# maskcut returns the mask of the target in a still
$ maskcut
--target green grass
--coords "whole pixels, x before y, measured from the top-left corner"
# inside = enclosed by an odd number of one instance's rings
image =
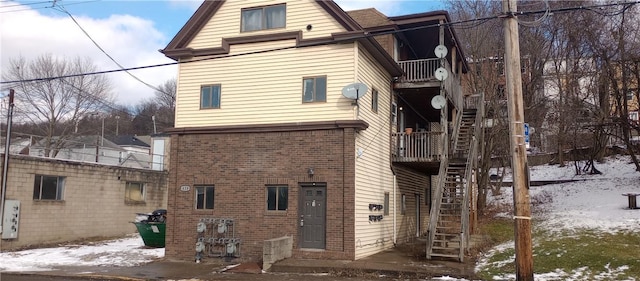
[[[480,230],[481,234],[485,236],[490,237],[492,244],[498,244],[513,240],[514,234],[514,226],[513,221],[506,219],[494,219],[487,222],[483,222],[480,226]]]
[[[640,233],[621,232],[617,233],[600,233],[593,230],[584,229],[559,233],[539,232],[533,232],[533,248],[534,272],[538,274],[554,272],[560,270],[568,274],[581,274],[577,280],[628,280],[632,277],[640,276]],[[515,267],[512,260],[516,254],[512,246],[497,252],[489,258],[489,265],[477,273],[484,280],[491,280],[493,276],[503,276],[515,273]],[[483,228],[488,234],[494,232],[498,233],[498,240],[505,239],[507,225],[501,227],[489,225],[487,229]],[[617,269],[623,266],[629,266],[625,269]],[[513,236],[511,231],[511,241]]]

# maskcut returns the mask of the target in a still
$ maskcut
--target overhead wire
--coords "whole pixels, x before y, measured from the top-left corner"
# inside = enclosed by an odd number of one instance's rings
[[[531,27],[538,27],[543,24],[546,19],[548,19],[551,14],[551,9],[548,0],[544,0],[545,7],[545,11],[543,15],[539,18],[532,21],[527,21],[517,18],[516,19],[518,23],[524,26]]]
[[[455,27],[456,25],[465,24],[481,21],[485,23],[490,20],[501,19],[506,17],[541,14],[548,14],[582,10],[587,10],[591,11],[594,8],[624,5],[629,7],[634,5],[640,3],[640,0],[636,1],[604,4],[566,8],[553,9],[545,8],[544,10],[523,12],[515,12],[508,14],[503,13],[496,16],[485,17],[440,24],[440,23],[380,32],[363,32],[363,34],[358,34],[345,38],[339,38],[329,42],[325,42],[307,43],[299,46],[297,45],[260,50],[241,53],[211,56],[192,60],[141,66],[99,71],[84,73],[64,75],[52,77],[34,78],[30,79],[7,81],[0,81],[0,84],[17,83],[25,83],[67,78],[90,75],[96,75],[113,73],[125,71],[129,71],[168,66],[181,64],[192,63],[220,59],[243,56],[272,52],[292,49],[318,46],[351,41],[358,39],[390,34],[393,34],[410,31],[445,26]]]
[[[45,9],[49,9],[53,7],[50,5],[43,6],[39,7],[32,7],[28,5],[34,5],[31,3],[25,3],[21,5],[15,5],[18,6],[28,6],[31,8],[19,9],[12,9],[4,11],[0,11],[0,14],[6,13],[21,12],[34,10]],[[100,1],[101,0],[89,0],[91,1],[75,2],[68,4],[66,4],[66,6],[82,4]],[[51,1],[42,2],[38,2],[37,6],[38,5],[43,4],[47,4],[55,2],[54,0],[49,0]],[[0,9],[10,7],[8,6],[0,6]],[[7,1],[0,1],[1,2],[9,2]]]
[[[268,49],[242,53],[214,56],[191,60],[135,67],[125,68],[120,65],[103,50],[86,32],[77,22],[70,13],[64,10],[73,20],[94,43],[102,51],[120,67],[120,69],[73,74],[51,77],[28,79],[9,81],[0,81],[0,84],[17,83],[35,83],[59,79],[75,88],[85,94],[84,90],[80,89],[64,80],[66,78],[113,73],[123,71],[127,72],[135,70],[198,62],[264,53],[297,48],[302,48],[330,44],[330,43],[315,43],[305,44],[301,46],[292,46]],[[532,24],[536,24],[542,21],[550,15],[554,13],[582,10],[592,11],[602,15],[613,16],[617,15],[634,5],[640,3],[639,1],[589,6],[583,6],[551,10],[548,5],[548,1],[545,1],[547,6],[544,10],[539,11],[517,12],[512,15],[534,15],[542,13],[542,17],[532,22],[524,22],[523,25]],[[414,30],[424,29],[445,26],[460,28],[471,28],[479,26],[491,20],[505,18],[505,14],[500,15],[440,24],[441,23],[381,32],[367,32],[347,38],[337,39],[331,43],[337,43],[345,41],[351,41],[356,39],[403,32]],[[619,5],[625,5],[619,12],[603,14],[595,8],[609,7]],[[122,107],[100,99],[101,103],[112,110],[121,112],[128,115],[132,113],[122,109]],[[151,118],[151,116],[139,113],[137,116]],[[143,81],[139,81],[156,90],[156,88]],[[172,126],[161,121],[158,122],[162,125]]]
[[[158,88],[144,81],[127,70],[98,44],[92,37],[79,23],[72,14],[67,11],[64,7],[56,2],[54,2],[53,9],[57,10],[66,14],[70,17],[75,24],[98,49],[104,54],[114,63],[121,69],[130,76],[148,87],[156,91],[164,94],[169,96],[169,94]]]
[[[51,3],[55,1],[51,0],[50,1],[46,1],[38,2],[19,4],[5,5],[0,7],[0,8],[4,8],[17,7],[27,5],[34,5],[46,3]]]

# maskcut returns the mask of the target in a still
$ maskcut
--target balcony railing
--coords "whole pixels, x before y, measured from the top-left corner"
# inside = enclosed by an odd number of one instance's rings
[[[413,132],[409,134],[405,133],[393,133],[392,136],[393,140],[392,147],[392,157],[394,162],[430,162],[439,161],[442,153],[442,132]]]
[[[431,59],[410,60],[406,61],[399,61],[398,64],[405,72],[405,76],[402,78],[402,82],[423,82],[435,80],[434,74],[436,69],[440,66],[440,59],[436,58]]]

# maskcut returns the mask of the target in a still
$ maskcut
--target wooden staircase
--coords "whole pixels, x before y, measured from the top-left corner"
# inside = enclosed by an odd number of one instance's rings
[[[473,158],[477,158],[477,141],[476,136],[480,119],[476,109],[465,109],[456,122],[453,141],[449,155],[441,163],[438,185],[435,192],[434,204],[431,210],[427,247],[426,254],[428,259],[435,257],[459,259],[462,263],[468,242],[469,226],[470,187],[473,177],[472,173],[475,162]]]

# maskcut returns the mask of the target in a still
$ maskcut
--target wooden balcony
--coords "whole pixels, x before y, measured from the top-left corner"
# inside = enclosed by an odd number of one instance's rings
[[[443,132],[413,132],[409,134],[405,133],[392,133],[392,162],[436,162],[440,161],[443,147],[442,140]]]
[[[410,83],[421,82],[438,81],[434,76],[435,71],[440,65],[440,59],[436,58],[430,59],[411,60],[405,61],[399,61],[398,64],[404,71],[406,75],[399,81],[402,83]]]
[[[411,60],[397,62],[400,67],[404,70],[405,74],[400,80],[395,83],[394,88],[399,89],[435,88],[440,88],[443,84],[445,90],[447,93],[447,97],[454,106],[459,109],[463,109],[463,97],[460,84],[460,78],[457,74],[452,72],[452,68],[448,61],[445,60],[443,65],[441,59],[435,58],[431,58],[427,59]],[[435,78],[435,70],[442,66],[448,71],[448,78],[442,82]]]

